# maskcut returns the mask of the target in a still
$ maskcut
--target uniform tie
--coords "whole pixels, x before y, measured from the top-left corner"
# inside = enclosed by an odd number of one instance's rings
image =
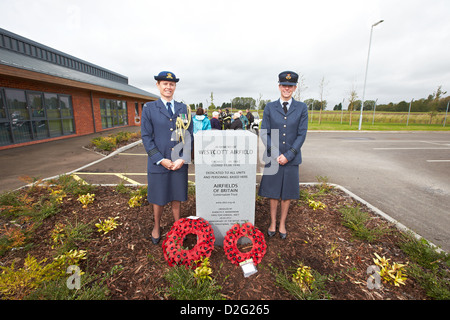
[[[171,106],[171,102],[167,102],[168,112],[171,118],[172,116],[173,118],[173,112]]]
[[[285,113],[286,114],[288,110],[287,108],[288,102],[283,102],[283,109]]]

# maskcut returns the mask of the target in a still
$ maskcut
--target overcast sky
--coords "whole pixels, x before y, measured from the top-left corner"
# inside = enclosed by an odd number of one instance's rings
[[[368,72],[365,100],[378,100],[378,104],[425,98],[441,85],[445,91],[450,91],[450,0],[316,0],[312,1],[288,0],[269,1],[263,0],[126,0],[0,0],[0,27],[74,56],[127,76],[131,85],[158,94],[153,76],[163,70],[173,71],[179,79],[175,99],[189,103],[210,102],[210,94],[214,92],[214,104],[219,105],[236,97],[249,97],[276,100],[279,96],[277,75],[286,69],[302,74],[306,88],[302,95],[302,100],[310,98],[319,99],[319,82],[325,78],[324,98],[330,110],[345,98],[344,109],[353,86],[362,98],[371,26],[383,18],[384,22],[374,27]]]

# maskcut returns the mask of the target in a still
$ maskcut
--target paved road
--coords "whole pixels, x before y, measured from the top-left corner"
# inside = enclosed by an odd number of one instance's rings
[[[83,146],[87,146],[94,137],[105,136],[125,130],[122,128],[117,128],[111,130],[92,134],[59,140],[3,150],[0,150],[0,192],[3,192],[16,189],[27,184],[19,178],[25,175],[32,179],[53,177],[70,172],[95,161],[102,159],[102,155],[96,153],[83,148]],[[138,131],[141,127],[128,127],[126,131],[134,132]]]
[[[304,161],[300,170],[301,182],[313,182],[318,175],[328,177],[329,181],[343,186],[432,242],[440,246],[449,253],[450,249],[450,134],[429,132],[399,133],[343,132],[309,132],[303,149]]]
[[[398,133],[363,132],[309,132],[303,148],[303,163],[300,168],[300,182],[317,182],[316,176],[327,177],[329,182],[343,186],[424,237],[450,252],[450,134],[430,132]],[[80,172],[79,176],[89,182],[115,184],[126,178],[129,183],[146,183],[146,155],[143,146],[139,145],[111,158],[89,167]],[[194,166],[190,166],[190,180],[194,180]],[[261,176],[257,176],[258,182]]]

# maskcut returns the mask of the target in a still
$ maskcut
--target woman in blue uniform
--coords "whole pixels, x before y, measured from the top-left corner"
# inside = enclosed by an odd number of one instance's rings
[[[180,139],[176,132],[177,128],[176,124],[177,118],[180,114],[188,115],[188,110],[185,104],[174,101],[173,96],[176,88],[176,84],[179,80],[172,72],[164,71],[154,77],[157,82],[157,87],[160,92],[161,98],[155,101],[147,102],[143,107],[141,127],[141,133],[143,144],[148,155],[147,173],[148,177],[148,201],[153,204],[154,220],[154,227],[151,234],[152,243],[157,244],[161,238],[160,221],[164,206],[171,203],[174,220],[180,219],[181,202],[187,200],[188,177],[188,164],[190,160],[192,144],[192,122],[185,133],[184,139]]]
[[[261,137],[266,146],[267,154],[270,158],[272,162],[278,163],[278,170],[273,170],[267,162],[260,185],[259,191],[259,195],[270,199],[270,211],[271,219],[267,234],[271,237],[276,234],[276,222],[278,203],[281,199],[281,210],[279,228],[280,237],[283,239],[287,238],[286,222],[290,201],[299,198],[299,166],[302,162],[301,153],[301,148],[306,137],[308,122],[308,113],[306,104],[294,100],[292,96],[297,87],[298,75],[294,72],[290,71],[286,71],[279,74],[279,88],[281,96],[278,100],[267,104],[264,109],[263,117],[261,127]],[[278,130],[278,138],[274,130]]]

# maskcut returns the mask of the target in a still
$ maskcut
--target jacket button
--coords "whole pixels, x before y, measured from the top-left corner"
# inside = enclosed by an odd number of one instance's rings
[[[173,128],[170,128],[170,131],[173,131]]]

